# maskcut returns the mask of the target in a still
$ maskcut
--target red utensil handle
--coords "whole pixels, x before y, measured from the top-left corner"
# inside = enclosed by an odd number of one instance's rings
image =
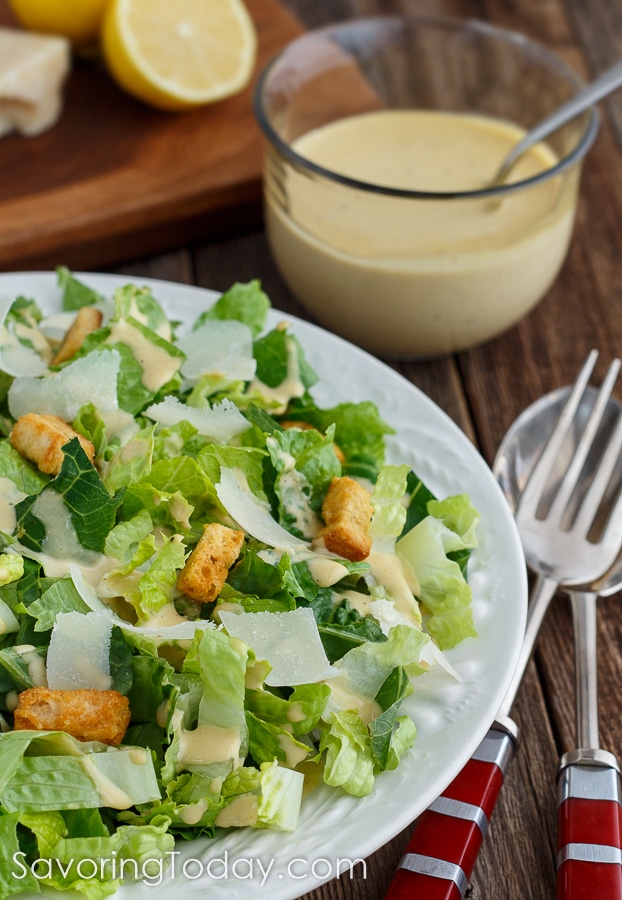
[[[412,836],[384,900],[458,900],[464,897],[486,829],[502,786],[506,769],[513,754],[515,739],[509,732],[493,726],[467,764],[445,791],[418,819]]]
[[[578,750],[561,758],[559,780],[558,813],[557,899],[565,900],[622,900],[622,815],[620,777],[615,757],[604,751],[582,751]]]

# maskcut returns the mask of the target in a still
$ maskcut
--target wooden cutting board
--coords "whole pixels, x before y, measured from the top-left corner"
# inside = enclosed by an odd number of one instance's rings
[[[140,104],[116,87],[100,62],[75,61],[65,88],[65,105],[58,125],[34,139],[11,135],[0,140],[0,271],[49,268],[59,265],[93,270],[204,237],[230,233],[260,222],[262,137],[252,112],[252,96],[255,80],[266,62],[303,30],[301,24],[274,0],[246,0],[258,32],[258,58],[254,77],[245,92],[195,111],[180,114],[157,111]],[[15,21],[0,0],[0,25],[15,25]]]

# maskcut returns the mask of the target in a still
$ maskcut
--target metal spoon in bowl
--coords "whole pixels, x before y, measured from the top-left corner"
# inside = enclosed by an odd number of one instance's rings
[[[557,862],[558,896],[566,898],[585,896],[582,892],[589,884],[591,896],[622,897],[622,846],[620,830],[620,768],[614,755],[600,748],[597,700],[597,647],[596,604],[599,596],[609,596],[622,589],[622,553],[607,574],[592,584],[563,587],[571,601],[575,648],[576,684],[577,748],[563,755],[559,763],[558,808],[558,853]],[[515,508],[524,484],[535,462],[541,436],[550,432],[568,393],[567,387],[545,397],[524,412],[511,428],[501,445],[494,466],[494,471],[511,507]],[[612,424],[621,413],[622,405],[611,398],[608,402],[607,414]],[[612,478],[611,495],[619,491],[622,469],[621,465]],[[603,434],[610,434],[610,424]]]
[[[622,61],[608,69],[595,80],[583,88],[568,101],[548,116],[532,129],[510,150],[490,183],[490,187],[495,187],[504,183],[513,167],[528,149],[554,132],[606,96],[622,86]]]

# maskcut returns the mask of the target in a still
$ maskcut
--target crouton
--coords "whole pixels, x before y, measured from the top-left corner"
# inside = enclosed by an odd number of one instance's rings
[[[81,741],[97,741],[117,747],[122,741],[130,721],[130,710],[128,698],[116,691],[87,689],[67,690],[53,690],[42,687],[33,687],[19,694],[17,707],[14,712],[14,730],[26,730],[65,731]]]
[[[81,347],[86,337],[100,327],[104,316],[101,311],[90,305],[80,308],[74,321],[66,333],[51,362],[52,366],[58,365],[73,357]]]
[[[301,430],[315,430],[322,434],[316,427],[307,422],[303,421],[284,420],[279,424],[285,429],[297,428]],[[345,461],[345,455],[337,443],[333,442],[333,448],[338,460],[342,465]]]
[[[86,438],[78,433],[60,417],[47,414],[27,413],[17,419],[10,436],[10,443],[22,455],[36,464],[41,471],[47,474],[56,475],[60,470],[63,459],[63,446],[73,438],[77,437],[88,458],[93,461],[95,454],[94,445]]]
[[[177,588],[185,594],[201,604],[215,601],[224,586],[229,569],[238,558],[244,539],[243,532],[215,523],[204,525],[203,534],[188,558],[177,580]]]
[[[372,543],[368,528],[373,511],[368,493],[364,488],[351,478],[344,476],[339,478],[333,478],[323,502],[322,513],[325,525],[318,533],[316,540],[322,540],[326,549],[352,561],[361,561],[369,555]]]

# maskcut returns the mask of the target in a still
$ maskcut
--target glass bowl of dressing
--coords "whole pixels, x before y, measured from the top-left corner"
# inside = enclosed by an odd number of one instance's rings
[[[582,160],[599,128],[596,110],[587,111],[523,156],[503,186],[489,186],[506,153],[527,131],[581,88],[583,80],[556,55],[521,35],[476,21],[393,16],[355,20],[313,31],[292,42],[262,73],[255,92],[255,114],[265,137],[264,188],[265,221],[271,250],[285,281],[311,314],[324,326],[377,355],[392,358],[428,358],[459,351],[494,338],[524,317],[549,289],[565,259],[574,226]]]

